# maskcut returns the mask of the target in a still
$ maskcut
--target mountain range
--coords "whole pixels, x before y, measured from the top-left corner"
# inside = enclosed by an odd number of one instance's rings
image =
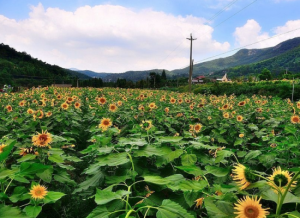
[[[263,68],[267,68],[272,71],[279,72],[287,69],[293,72],[300,72],[300,36],[280,43],[277,45],[272,47],[260,49],[242,49],[233,55],[228,57],[213,60],[193,65],[193,75],[194,77],[202,75],[213,77],[220,77],[226,72],[229,77],[234,76],[240,76],[260,73]],[[130,80],[135,82],[140,80],[149,78],[149,73],[152,72],[161,73],[163,69],[155,69],[140,71],[129,71],[122,73],[110,73],[102,72],[100,73],[88,70],[80,70],[75,68],[67,69],[54,65],[47,64],[47,63],[32,57],[25,52],[19,52],[12,48],[2,43],[0,46],[0,78],[10,78],[10,77],[26,79],[34,78],[39,80],[53,78],[53,83],[55,79],[64,80],[76,77],[82,79],[101,78],[104,82],[115,81],[118,79],[123,79]],[[179,77],[188,77],[189,67],[170,71],[165,70],[168,79],[175,79]]]
[[[300,37],[296,37],[282,42],[275,46],[261,49],[242,49],[233,55],[228,57],[213,60],[193,65],[193,76],[205,75],[206,76],[220,76],[226,72],[228,73],[228,76],[240,76],[249,74],[258,73],[264,68],[277,71],[282,70],[288,67],[292,71],[300,71],[297,64],[300,59]],[[98,73],[86,70],[76,70],[76,71],[91,77],[101,78],[106,81],[115,81],[119,78],[135,81],[148,78],[150,72],[162,73],[162,69],[151,69],[153,70],[137,71],[129,71],[122,73]],[[189,67],[170,71],[165,70],[168,78],[188,77]],[[280,63],[280,65],[274,65],[274,63]],[[298,59],[292,58],[290,57],[299,57]],[[253,72],[249,70],[253,68]],[[257,66],[264,66],[260,67]]]

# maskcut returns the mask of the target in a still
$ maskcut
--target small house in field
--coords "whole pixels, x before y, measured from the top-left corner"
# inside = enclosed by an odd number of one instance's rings
[[[72,84],[52,84],[53,87],[66,88],[72,87]]]
[[[231,80],[227,78],[227,73],[225,73],[225,74],[221,79],[217,79],[217,81],[222,82],[231,82]]]
[[[203,79],[206,77],[202,75],[200,76],[199,76],[195,78],[192,79],[192,84],[200,84],[204,82]]]

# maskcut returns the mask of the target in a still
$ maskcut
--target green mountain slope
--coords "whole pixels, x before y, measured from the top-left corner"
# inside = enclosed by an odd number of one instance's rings
[[[269,69],[272,73],[273,75],[277,75],[287,70],[294,73],[300,73],[300,44],[299,46],[282,54],[272,58],[266,60],[251,64],[244,65],[226,69],[225,71],[226,71],[229,77],[244,76],[244,75],[255,74],[259,74],[265,68]],[[215,76],[220,76],[224,74],[223,70],[219,71],[218,71],[213,74]]]
[[[259,62],[273,58],[279,56],[288,52],[294,49],[300,45],[300,36],[283,42],[273,47],[266,48],[262,49],[241,49],[235,54],[231,56],[224,58],[220,58],[215,60],[209,61],[194,65],[193,76],[203,75],[207,75],[213,72],[213,76],[223,75],[225,73],[223,71],[229,68],[234,69],[231,67],[237,67],[250,64]],[[115,81],[119,78],[134,81],[138,81],[142,79],[146,79],[149,75],[150,72],[154,72],[161,73],[163,70],[155,69],[156,70],[136,71],[128,71],[124,73],[98,73],[91,71],[83,71],[77,70],[80,72],[89,76],[101,78],[105,81]],[[166,71],[167,77],[170,78],[184,77],[188,77],[189,67],[185,68],[171,71]],[[246,70],[249,69],[240,68],[245,71],[232,74],[241,75],[252,73]],[[282,61],[281,60],[281,64],[286,63],[285,66],[291,66],[290,61],[293,62],[292,60],[287,59]]]
[[[77,77],[83,79],[89,79],[90,77],[86,75],[73,71],[65,69],[55,65],[51,65],[47,63],[32,57],[25,52],[19,52],[9,46],[2,43],[0,46],[0,72],[1,84],[11,82],[12,79],[21,85],[26,85],[28,81],[36,80],[36,84],[42,84],[46,82],[42,80],[50,80],[53,82],[60,82],[64,80],[70,79],[73,77]]]
[[[193,75],[207,75],[212,72],[220,71],[228,68],[242,65],[254,63],[269,59],[278,56],[287,52],[291,50],[300,45],[300,36],[283,42],[273,47],[266,48],[262,49],[241,49],[235,54],[231,56],[201,63],[194,65]],[[183,74],[187,75],[189,70],[188,66],[187,68],[182,69],[178,70],[174,70],[173,73],[178,74]]]

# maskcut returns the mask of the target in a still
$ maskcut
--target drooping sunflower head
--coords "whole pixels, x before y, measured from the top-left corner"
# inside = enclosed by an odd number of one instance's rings
[[[268,209],[263,209],[261,204],[260,203],[260,197],[258,200],[256,195],[255,199],[254,197],[250,198],[251,197],[247,196],[243,198],[245,199],[239,199],[234,208],[237,211],[233,213],[238,215],[235,217],[238,218],[267,218],[265,217],[269,214]]]
[[[45,147],[49,145],[52,141],[52,139],[51,134],[46,131],[43,131],[42,129],[42,133],[38,133],[32,137],[32,141],[33,145],[37,146],[38,147]]]
[[[294,124],[296,124],[300,123],[300,119],[298,115],[293,115],[291,118],[291,122]]]
[[[202,197],[200,198],[199,198],[194,201],[196,204],[196,208],[200,208],[201,210],[204,200],[204,198]]]
[[[146,120],[141,122],[143,123],[139,125],[143,128],[141,129],[145,129],[147,131],[151,129],[153,127],[152,122],[151,120]]]
[[[267,183],[273,188],[274,192],[278,193],[278,191],[279,189],[281,193],[283,193],[292,179],[292,174],[285,170],[281,170],[281,167],[279,166],[273,170],[273,174],[267,178],[271,181]],[[290,187],[291,188],[292,188],[296,187],[297,181],[293,181]]]
[[[241,190],[242,190],[248,187],[251,183],[256,181],[255,178],[256,177],[252,174],[251,173],[251,169],[250,169],[245,166],[241,164],[238,164],[234,167],[233,172],[233,181],[234,179],[237,183],[240,189]]]
[[[99,127],[100,128],[103,130],[107,130],[108,128],[112,126],[112,120],[111,122],[110,118],[102,118],[100,122]]]
[[[35,113],[36,117],[39,117],[37,118],[42,119],[44,116],[44,112],[40,109],[41,110],[37,110]]]
[[[46,187],[38,184],[39,185],[34,185],[31,189],[29,194],[31,195],[31,198],[36,199],[34,200],[39,199],[44,199],[48,192]]]
[[[5,144],[1,144],[0,147],[0,155],[3,151],[3,148],[7,146]]]

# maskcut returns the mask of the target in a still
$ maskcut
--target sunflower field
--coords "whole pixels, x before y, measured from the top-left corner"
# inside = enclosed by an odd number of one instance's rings
[[[193,218],[200,217],[229,218],[300,217],[300,151],[299,146],[300,102],[292,102],[288,99],[284,100],[270,96],[228,96],[200,95],[157,90],[76,88],[59,88],[47,87],[16,93],[0,93],[0,202],[0,218],[36,217],[45,218],[61,217],[116,218]]]

